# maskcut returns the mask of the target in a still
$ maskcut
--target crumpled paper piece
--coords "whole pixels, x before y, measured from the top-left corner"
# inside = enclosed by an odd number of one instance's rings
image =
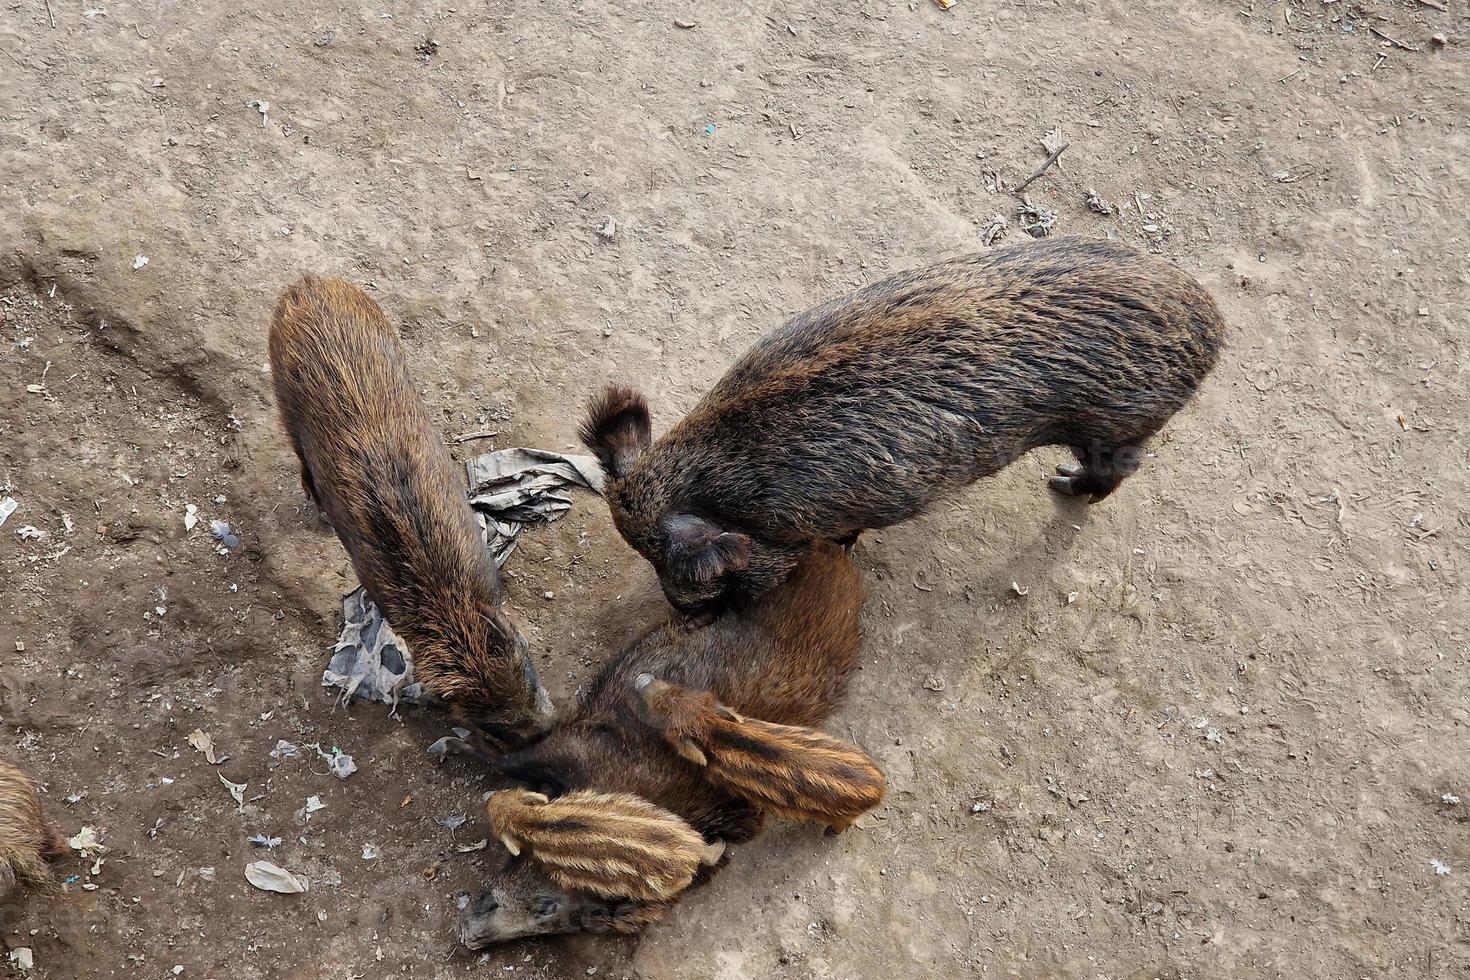
[[[91,874],[95,875],[99,874],[109,848],[101,843],[100,838],[93,827],[83,826],[78,833],[67,841],[68,845],[79,855],[86,860],[92,861]]]
[[[533,448],[510,448],[478,456],[467,461],[470,503],[481,523],[486,545],[497,567],[502,567],[516,546],[518,537],[526,525],[556,521],[572,507],[572,499],[565,491],[577,486],[601,494],[604,475],[595,457],[571,456]],[[406,645],[394,632],[361,586],[343,598],[343,628],[322,678],[322,686],[341,689],[344,702],[356,696],[397,707],[400,702],[413,703],[427,699],[421,684],[414,682],[412,656]]]
[[[187,736],[188,744],[203,754],[210,765],[219,765],[229,757],[219,757],[211,735],[208,734],[197,728]]]

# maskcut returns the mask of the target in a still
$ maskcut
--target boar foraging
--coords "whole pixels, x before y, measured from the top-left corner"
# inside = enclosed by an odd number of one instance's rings
[[[763,810],[794,819],[825,823],[833,833],[846,830],[857,817],[881,802],[887,786],[883,775],[867,755],[852,745],[810,728],[780,725],[743,717],[717,702],[709,692],[694,692],[644,674],[635,680],[646,722],[658,729],[676,752],[696,765],[707,766],[706,779]]]
[[[43,820],[37,787],[25,772],[9,762],[0,759],[0,901],[5,901],[17,887],[26,887],[45,894],[55,890],[55,882],[47,862],[66,853],[64,842]]]
[[[520,745],[539,736],[551,725],[553,707],[533,668],[526,642],[503,613],[500,575],[484,546],[459,473],[414,389],[400,340],[377,304],[360,289],[344,281],[308,275],[286,290],[276,308],[268,339],[272,374],[283,425],[301,464],[303,488],[334,527],[363,586],[413,652],[417,670],[429,691],[451,702],[459,716],[500,746]]]
[[[699,612],[737,595],[757,597],[783,578],[814,539],[843,540],[914,517],[941,498],[1001,469],[1034,447],[1069,446],[1080,465],[1059,467],[1049,486],[1059,493],[1104,499],[1139,466],[1145,442],[1188,402],[1215,363],[1225,329],[1215,304],[1198,282],[1167,262],[1106,240],[1060,238],[992,250],[894,276],[797,316],[756,343],[688,414],[655,443],[644,397],[617,387],[594,400],[580,434],[607,471],[606,495],[615,525],[632,546],[653,563],[670,602],[685,612]]]
[[[850,560],[837,546],[820,542],[801,560],[792,575],[758,604],[727,610],[702,630],[674,622],[655,628],[608,662],[578,705],[564,714],[544,740],[515,753],[489,759],[491,768],[525,789],[494,793],[487,808],[494,832],[507,835],[514,855],[462,917],[458,937],[472,949],[527,936],[566,932],[635,932],[664,913],[687,887],[701,884],[724,862],[723,845],[747,841],[759,832],[766,812],[796,814],[830,824],[843,823],[882,799],[882,776],[862,751],[814,730],[839,704],[859,650],[860,578]],[[783,734],[776,759],[759,773],[772,784],[757,794],[732,777],[726,786],[709,777],[714,766],[697,764],[659,725],[641,691],[664,682],[670,695],[680,691],[685,699],[740,714],[744,725],[764,728],[751,743],[727,746],[708,739],[708,757],[735,758],[772,746],[771,731]],[[846,774],[863,792],[834,793],[830,786],[837,751],[858,775]]]

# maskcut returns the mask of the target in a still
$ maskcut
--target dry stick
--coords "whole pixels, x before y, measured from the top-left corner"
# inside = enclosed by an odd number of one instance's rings
[[[55,19],[52,10],[50,0],[45,0],[45,6],[48,18],[50,28],[55,29],[56,25]]]
[[[1422,49],[1405,43],[1382,32],[1375,28],[1370,26],[1369,29],[1371,33],[1389,42],[1400,49],[1412,52],[1417,52]]]
[[[1011,192],[1015,194],[1020,194],[1033,182],[1040,177],[1056,162],[1063,151],[1069,147],[1070,143],[1064,143],[1052,152],[1040,168]]]
[[[1443,12],[1447,10],[1446,6],[1436,0],[1417,0],[1417,2],[1421,4]]]

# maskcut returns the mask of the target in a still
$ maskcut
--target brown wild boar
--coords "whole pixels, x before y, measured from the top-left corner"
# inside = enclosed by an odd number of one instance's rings
[[[1055,444],[1071,447],[1079,465],[1059,467],[1049,485],[1058,492],[1102,500],[1138,467],[1144,443],[1187,403],[1216,361],[1225,328],[1213,300],[1196,281],[1166,261],[1105,240],[1059,238],[987,252],[900,274],[800,315],[757,342],[680,422],[654,443],[644,396],[612,387],[593,402],[580,434],[608,474],[606,495],[614,522],[628,542],[654,564],[670,602],[687,613],[704,611],[732,595],[758,596],[784,577],[814,539],[852,541],[862,530],[901,523],[970,482],[995,473],[1032,448]]]
[[[24,886],[47,894],[55,889],[55,883],[47,862],[66,853],[65,842],[44,822],[37,787],[25,772],[9,762],[0,759],[0,901],[6,900],[17,887]]]
[[[550,698],[538,680],[524,639],[502,611],[503,588],[466,498],[463,479],[415,391],[400,340],[377,304],[362,290],[342,280],[307,275],[284,292],[276,308],[269,336],[270,359],[277,401],[287,435],[301,463],[303,488],[335,528],[363,586],[413,653],[416,673],[429,691],[451,702],[461,718],[500,746],[520,745],[546,731],[554,717]]]
[[[757,834],[768,811],[842,827],[883,798],[884,776],[862,751],[814,730],[840,702],[859,650],[860,579],[840,547],[820,542],[801,560],[791,576],[758,603],[731,607],[702,630],[674,622],[654,629],[609,662],[576,708],[566,713],[541,743],[490,761],[493,770],[523,787],[492,794],[488,809],[492,828],[515,854],[466,911],[458,931],[464,945],[479,948],[525,936],[572,932],[635,932],[661,915],[690,884],[705,881],[721,862],[725,845],[747,841]]]

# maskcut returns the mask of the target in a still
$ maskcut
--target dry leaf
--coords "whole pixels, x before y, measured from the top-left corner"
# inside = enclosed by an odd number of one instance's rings
[[[252,885],[262,890],[286,894],[304,893],[310,889],[308,879],[266,861],[258,861],[245,865],[245,876]]]
[[[187,736],[188,744],[203,754],[210,765],[219,765],[221,761],[216,755],[215,747],[211,736],[205,733],[200,729],[196,729]]]

